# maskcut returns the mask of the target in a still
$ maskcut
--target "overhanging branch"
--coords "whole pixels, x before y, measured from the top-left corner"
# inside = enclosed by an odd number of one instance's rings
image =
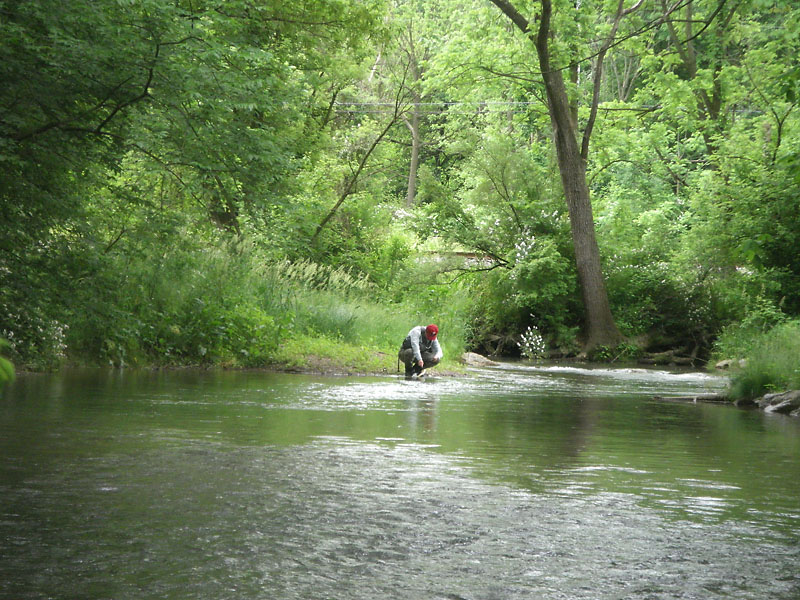
[[[311,243],[314,243],[322,230],[333,217],[347,198],[353,191],[360,175],[364,169],[368,160],[373,152],[389,131],[405,113],[405,107],[402,106],[402,98],[406,73],[404,73],[403,80],[399,87],[395,98],[394,111],[390,119],[379,135],[375,138],[370,146],[359,162],[357,167],[347,181],[344,189],[335,204],[320,223],[311,238]]]

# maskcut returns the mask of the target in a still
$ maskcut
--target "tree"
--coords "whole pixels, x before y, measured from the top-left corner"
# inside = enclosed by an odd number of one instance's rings
[[[31,0],[24,2],[0,2],[0,202],[0,336],[7,332],[15,354],[28,361],[44,354],[41,331],[49,331],[57,355],[63,347],[64,325],[71,312],[89,311],[79,301],[102,289],[112,255],[134,254],[144,247],[157,262],[160,253],[148,247],[145,230],[164,232],[159,238],[166,248],[180,246],[180,236],[211,242],[233,234],[276,230],[275,221],[285,220],[299,162],[318,145],[317,125],[328,101],[325,93],[360,61],[382,28],[380,0],[300,0],[288,3],[241,0],[145,0],[130,2],[76,0],[66,3]]]
[[[590,196],[586,178],[586,166],[590,137],[597,113],[603,60],[614,39],[622,17],[636,9],[642,0],[627,11],[620,0],[611,29],[596,57],[593,76],[593,90],[589,118],[584,129],[581,145],[579,147],[577,117],[567,92],[562,69],[553,63],[551,41],[556,35],[552,25],[553,10],[551,0],[541,0],[541,11],[538,17],[538,28],[534,30],[528,20],[511,3],[504,0],[491,0],[535,46],[544,84],[563,189],[569,212],[578,276],[585,313],[585,349],[591,349],[600,345],[611,346],[618,344],[622,338],[611,312],[601,266],[600,255],[596,237]]]
[[[406,193],[406,208],[411,208],[417,201],[419,169],[424,159],[423,152],[436,151],[438,137],[433,129],[438,106],[437,101],[445,97],[443,91],[428,76],[430,62],[441,47],[440,37],[445,29],[449,18],[448,5],[440,0],[396,0],[395,15],[398,25],[395,52],[400,56],[399,60],[407,75],[405,83],[410,97],[410,107],[403,119],[410,135],[410,154]]]
[[[398,94],[395,98],[393,111],[379,132],[372,140],[367,147],[361,154],[356,164],[346,178],[342,185],[342,190],[336,202],[316,228],[311,238],[311,244],[315,243],[320,233],[326,225],[335,215],[344,202],[354,191],[361,175],[370,158],[375,150],[394,125],[403,117],[405,109],[403,99],[404,86],[398,87]]]
[[[146,0],[134,3],[78,0],[59,6],[39,0],[3,4],[0,15],[0,72],[4,84],[0,90],[0,163],[7,175],[0,184],[0,201],[26,201],[32,209],[21,227],[32,232],[34,216],[40,218],[41,229],[80,210],[80,200],[63,210],[68,189],[79,188],[78,197],[85,193],[88,173],[97,173],[100,178],[134,159],[159,182],[164,175],[220,226],[236,231],[241,211],[255,212],[277,201],[295,169],[295,159],[309,150],[314,138],[307,126],[324,100],[322,92],[353,57],[363,54],[373,32],[380,30],[378,3],[341,0],[278,2],[227,2]]]
[[[421,106],[422,98],[419,88],[422,81],[422,61],[426,58],[425,54],[420,56],[419,39],[417,41],[413,18],[408,23],[403,35],[404,47],[408,60],[410,80],[409,85],[412,103],[409,116],[405,116],[403,120],[408,127],[411,137],[411,153],[406,198],[406,207],[410,208],[414,203],[416,194],[417,178],[422,140],[421,135]]]

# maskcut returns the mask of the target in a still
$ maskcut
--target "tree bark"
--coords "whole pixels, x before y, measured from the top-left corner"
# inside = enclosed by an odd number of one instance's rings
[[[411,134],[411,153],[407,186],[406,207],[410,208],[414,205],[416,193],[417,172],[418,172],[421,141],[420,130],[419,105],[417,97],[415,103],[411,111],[410,119],[405,119],[405,122],[409,129]]]
[[[569,214],[578,275],[585,315],[585,350],[590,350],[598,346],[615,346],[623,339],[611,312],[601,266],[600,253],[596,239],[590,195],[586,178],[585,161],[577,140],[577,125],[571,115],[569,99],[561,70],[551,68],[550,60],[549,39],[551,34],[550,23],[552,9],[550,0],[541,0],[542,11],[540,17],[538,32],[534,35],[527,20],[506,0],[491,0],[519,28],[532,40],[536,47],[545,87],[560,175]]]

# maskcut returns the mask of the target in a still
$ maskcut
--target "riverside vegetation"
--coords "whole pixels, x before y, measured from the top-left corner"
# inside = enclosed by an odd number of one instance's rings
[[[66,363],[136,366],[232,366],[382,372],[396,369],[396,347],[413,324],[437,322],[449,365],[465,350],[494,354],[627,360],[667,350],[701,365],[722,358],[748,358],[731,390],[738,397],[799,386],[800,240],[800,7],[788,0],[748,0],[731,5],[712,0],[614,5],[543,0],[530,4],[434,0],[274,2],[67,2],[33,1],[0,5],[0,285],[0,378],[13,377],[9,361],[24,369],[52,369]],[[571,114],[569,139],[552,139],[559,106]],[[602,278],[589,281],[584,262],[599,259]]]

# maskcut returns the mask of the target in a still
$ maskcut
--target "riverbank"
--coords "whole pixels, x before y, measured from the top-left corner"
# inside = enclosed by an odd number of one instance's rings
[[[783,392],[766,394],[754,399],[733,399],[727,393],[711,394],[701,394],[692,396],[668,397],[656,396],[655,400],[726,404],[732,404],[740,408],[758,408],[768,413],[783,414],[795,417],[800,417],[800,390],[792,390]]]
[[[366,353],[357,359],[351,359],[313,354],[305,355],[298,360],[282,363],[273,363],[267,369],[281,372],[336,376],[375,376],[399,374],[403,372],[402,364],[398,367],[396,361],[396,355],[390,355],[384,352],[377,351],[370,353]],[[435,371],[436,375],[453,377],[466,376],[466,372],[462,365],[453,365],[449,361],[441,365],[437,366]]]
[[[289,357],[282,361],[277,361],[270,364],[267,369],[283,372],[340,376],[376,376],[397,374],[403,372],[403,364],[398,365],[396,353],[374,350],[362,350],[355,354],[343,352],[333,356],[329,354],[313,352]],[[465,366],[453,360],[446,360],[437,366],[435,372],[439,376],[459,377],[466,376]]]
[[[778,393],[770,393],[753,400],[745,399],[734,400],[734,405],[742,407],[757,407],[769,413],[786,414],[795,417],[800,417],[800,390],[792,390]]]

